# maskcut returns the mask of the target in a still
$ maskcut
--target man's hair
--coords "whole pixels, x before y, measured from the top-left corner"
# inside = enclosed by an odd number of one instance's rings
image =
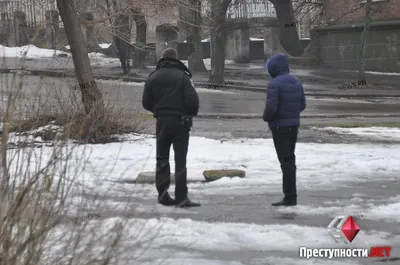
[[[177,59],[177,51],[175,49],[171,48],[166,48],[162,53],[161,57],[164,58]]]

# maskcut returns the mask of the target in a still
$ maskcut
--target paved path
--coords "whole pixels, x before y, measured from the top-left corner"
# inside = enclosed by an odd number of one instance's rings
[[[242,193],[243,189],[224,189],[223,195],[219,189],[218,195],[202,195],[201,189],[194,188],[189,186],[191,197],[202,203],[202,207],[193,209],[186,212],[173,210],[160,213],[159,208],[155,204],[155,199],[146,199],[131,201],[127,197],[118,199],[105,196],[97,197],[97,204],[102,206],[95,209],[104,218],[109,218],[117,216],[133,217],[148,219],[166,217],[177,219],[186,218],[207,223],[207,219],[220,216],[228,213],[231,218],[222,221],[226,223],[242,223],[263,225],[270,224],[294,224],[302,226],[321,227],[326,227],[334,216],[322,213],[316,215],[310,214],[298,213],[296,207],[291,210],[280,211],[270,206],[270,203],[281,198],[281,194],[260,188],[256,190],[246,190],[246,195],[237,195]],[[303,205],[316,207],[326,207],[328,202],[330,207],[341,207],[348,204],[351,199],[360,198],[367,200],[374,200],[381,204],[385,204],[387,198],[397,196],[400,189],[400,182],[381,182],[350,183],[343,184],[344,187],[320,190],[299,190],[299,208]],[[283,257],[301,260],[298,255],[298,251],[264,251],[260,252],[249,250],[233,251],[204,251],[192,248],[189,241],[185,249],[172,248],[186,253],[200,252],[204,259],[215,259],[230,262],[236,261],[245,264],[263,265],[268,264],[264,259],[268,257]],[[357,220],[362,230],[374,230],[388,232],[392,236],[400,236],[400,228],[397,223],[367,220],[362,217]],[[392,249],[391,258],[400,257],[400,241],[391,243]],[[115,208],[115,202],[124,205],[129,202],[129,211],[121,211],[122,207]],[[360,264],[382,264],[374,260],[362,260]],[[357,203],[362,208],[368,209],[368,202]],[[174,245],[172,241],[166,248],[170,249]],[[114,204],[106,206],[111,198]],[[399,265],[398,261],[391,263],[381,263]],[[374,241],[368,243],[374,245]],[[143,209],[137,211],[134,209]]]

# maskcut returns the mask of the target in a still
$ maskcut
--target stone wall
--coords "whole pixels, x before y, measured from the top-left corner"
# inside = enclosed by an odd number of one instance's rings
[[[227,31],[227,35],[225,49],[225,57],[229,60],[233,60],[238,63],[245,63],[249,62],[250,56],[250,38],[249,29],[250,27],[248,21],[242,21],[238,20],[234,21],[230,20],[232,21],[227,21],[224,25]]]
[[[155,43],[157,39],[156,34],[156,30],[157,26],[165,24],[169,24],[176,27],[178,26],[178,9],[170,6],[166,6],[163,10],[154,8],[150,5],[146,5],[146,9],[144,11],[146,17],[147,29],[147,43]],[[132,42],[135,42],[136,31],[135,24],[132,28]]]
[[[269,20],[276,20],[276,17],[269,17],[261,18],[255,17],[257,18],[252,18],[248,19],[248,22],[250,26],[250,36],[256,38],[262,38],[265,36],[266,32],[266,27],[265,27]]]
[[[323,28],[317,28],[312,31],[312,42],[316,47],[316,55],[320,63],[347,69],[358,69],[359,65],[358,57],[359,53],[359,48],[361,41],[361,35],[364,25],[361,23],[356,25],[342,25]],[[400,20],[397,21],[379,22],[372,23],[367,41],[366,60],[366,70],[373,71],[400,72]]]

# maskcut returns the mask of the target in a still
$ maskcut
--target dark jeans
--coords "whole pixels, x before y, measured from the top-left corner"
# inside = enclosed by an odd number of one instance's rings
[[[184,200],[188,193],[187,182],[187,174],[186,163],[189,141],[189,135],[190,127],[187,123],[182,124],[181,118],[177,117],[161,117],[157,118],[156,127],[156,136],[157,138],[156,143],[157,147],[156,154],[157,158],[156,171],[156,186],[159,196],[168,191],[170,184],[170,171],[169,154],[171,145],[173,145],[175,156],[175,200]]]
[[[297,140],[298,132],[298,126],[294,127],[277,127],[271,128],[274,143],[276,152],[281,166],[283,177],[283,192],[285,196],[285,200],[291,200],[297,198],[296,184],[296,171],[295,152],[295,148]]]

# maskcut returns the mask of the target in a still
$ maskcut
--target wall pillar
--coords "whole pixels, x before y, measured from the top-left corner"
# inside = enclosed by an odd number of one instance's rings
[[[271,19],[266,20],[265,24],[264,37],[264,53],[265,59],[267,59],[276,54],[282,52],[279,47],[280,47],[279,32],[279,24],[277,19],[275,18],[269,18]]]
[[[57,11],[55,10],[49,10],[45,12],[46,26],[45,30],[46,42],[46,47],[49,49],[56,49],[56,42],[59,30],[59,15]]]
[[[86,46],[90,52],[96,51],[99,47],[95,38],[94,30],[94,26],[91,24],[87,25],[86,26],[84,22],[81,26],[85,41],[86,42]],[[80,15],[81,18],[87,21],[91,21],[94,20],[94,17],[92,13],[86,12]]]
[[[11,39],[11,44],[14,44],[14,46],[23,46],[29,44],[29,40],[27,36],[27,30],[26,15],[24,12],[20,11],[15,11],[13,14],[13,21],[12,25],[13,29],[13,33]]]
[[[237,63],[248,63],[250,60],[250,26],[248,22],[244,21],[226,21],[225,26],[227,30],[226,53],[226,59],[233,60]]]
[[[156,27],[156,56],[158,61],[161,57],[162,51],[167,48],[173,48],[177,51],[178,36],[178,32],[179,32],[178,28],[169,24],[164,24]]]

